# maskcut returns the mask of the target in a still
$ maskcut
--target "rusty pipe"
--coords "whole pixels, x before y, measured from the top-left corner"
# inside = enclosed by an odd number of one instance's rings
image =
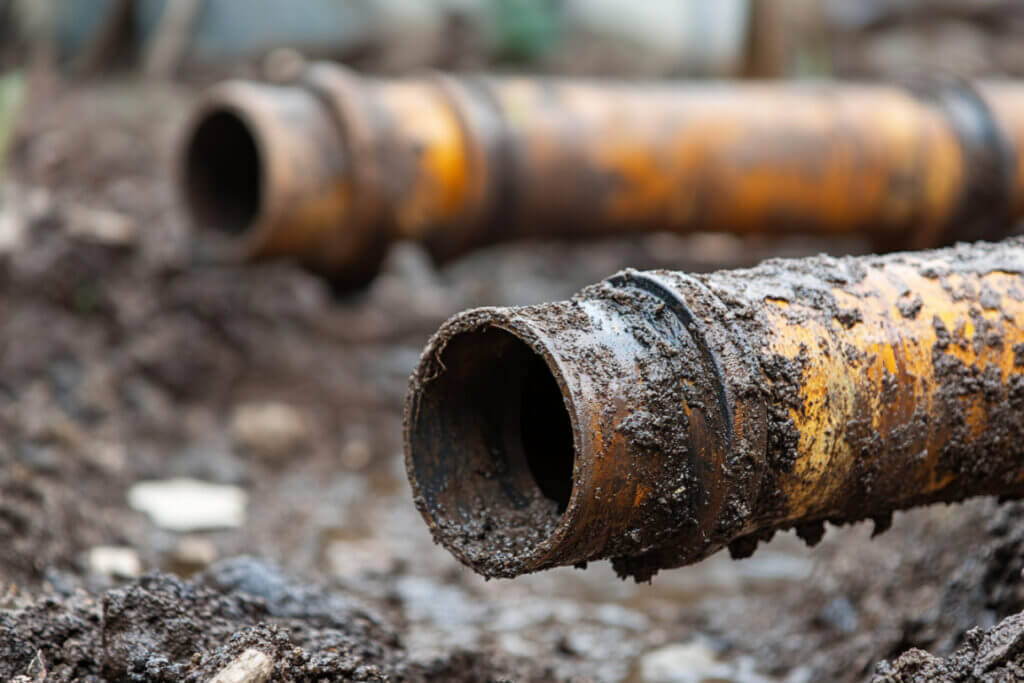
[[[977,495],[1020,496],[1024,486],[1024,239],[1012,238],[1002,243],[961,244],[949,249],[878,256],[767,261],[756,268],[699,275],[626,270],[566,301],[535,306],[470,310],[450,319],[430,341],[411,380],[405,419],[406,467],[417,505],[438,543],[485,577],[503,577],[610,557],[618,573],[646,580],[658,570],[693,563],[726,546],[743,557],[777,530],[792,528],[812,545],[824,533],[824,523],[875,519],[876,530],[885,529],[894,510]]]
[[[420,241],[439,259],[503,240],[543,237],[582,238],[649,231],[725,230],[736,233],[801,232],[835,235],[864,234],[883,247],[919,248],[1000,235],[1024,209],[1024,85],[938,81],[910,89],[891,85],[797,84],[638,84],[513,77],[428,76],[386,80],[360,77],[336,65],[313,64],[298,83],[284,86],[235,81],[213,87],[201,101],[186,134],[180,183],[184,201],[197,227],[227,235],[225,249],[248,258],[291,256],[345,281],[371,277],[388,243],[400,239]]]

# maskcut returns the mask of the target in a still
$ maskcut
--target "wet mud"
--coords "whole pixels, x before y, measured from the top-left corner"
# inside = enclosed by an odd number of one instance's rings
[[[348,596],[301,582],[268,563],[242,557],[216,565],[188,582],[167,574],[149,574],[99,596],[71,595],[62,602],[52,598],[0,615],[0,674],[8,681],[22,675],[42,674],[44,680],[207,681],[253,648],[274,662],[271,677],[281,681],[342,680],[360,681],[415,680],[475,681],[508,678],[540,680],[547,672],[525,661],[500,661],[454,650],[427,662],[410,662],[394,628],[383,618]]]

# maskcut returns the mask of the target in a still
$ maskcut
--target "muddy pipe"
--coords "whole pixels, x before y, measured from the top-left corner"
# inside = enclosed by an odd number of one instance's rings
[[[476,309],[455,316],[431,339],[411,380],[405,423],[406,466],[418,507],[438,543],[485,577],[504,577],[610,557],[618,574],[648,580],[657,570],[693,563],[728,545],[734,556],[746,556],[778,530],[793,528],[812,545],[824,534],[824,524],[874,519],[877,532],[887,527],[895,510],[981,495],[1020,496],[1024,484],[1024,239],[882,256],[767,261],[756,268],[699,275],[664,271],[624,271],[566,301],[525,307]]]
[[[317,63],[291,86],[235,81],[216,86],[204,96],[187,129],[181,163],[181,195],[196,227],[221,234],[220,251],[244,258],[292,257],[343,282],[372,277],[389,242],[403,239],[421,242],[440,260],[478,246],[522,238],[581,238],[654,231],[864,235],[882,248],[921,248],[999,236],[1024,210],[1024,85],[937,80],[914,85],[622,83],[563,79],[433,75],[400,79],[368,79],[331,64]]]

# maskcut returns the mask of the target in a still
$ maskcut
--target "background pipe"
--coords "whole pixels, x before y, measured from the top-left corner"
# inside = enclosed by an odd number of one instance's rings
[[[690,232],[862,234],[883,248],[931,247],[968,239],[1001,236],[1024,211],[1024,87],[1010,82],[974,85],[940,80],[908,89],[891,85],[622,83],[561,79],[431,76],[385,80],[359,77],[335,65],[313,64],[298,83],[286,86],[239,82],[216,86],[205,95],[184,139],[181,180],[183,200],[199,229],[223,233],[231,253],[254,258],[292,257],[345,283],[362,281],[373,275],[388,243],[401,239],[420,241],[440,260],[477,246],[521,238],[580,238],[653,231]]]
[[[611,557],[618,573],[646,580],[658,570],[694,562],[726,546],[742,557],[779,529],[793,528],[811,544],[821,538],[825,523],[875,519],[876,531],[886,528],[894,510],[977,495],[1019,496],[1024,485],[1024,240],[882,256],[768,261],[757,268],[706,274],[625,271],[565,302],[515,308],[483,308],[462,313],[447,322],[430,341],[412,378],[406,413],[406,465],[417,503],[436,540],[483,576],[502,577]]]

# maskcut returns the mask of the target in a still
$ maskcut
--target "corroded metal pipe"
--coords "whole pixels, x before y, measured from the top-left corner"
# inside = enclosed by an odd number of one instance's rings
[[[943,82],[913,89],[887,85],[794,84],[635,84],[553,79],[432,76],[387,80],[360,77],[332,64],[313,64],[297,84],[284,86],[232,81],[215,87],[204,96],[188,130],[181,168],[184,200],[198,226],[228,233],[230,248],[243,257],[291,256],[345,281],[372,276],[388,243],[400,239],[422,241],[441,260],[482,244],[533,237],[583,238],[650,231],[806,232],[829,235],[864,234],[883,247],[924,247],[998,235],[1011,224],[1010,212],[1024,216],[1024,86],[1018,84]]]
[[[735,556],[745,556],[777,530],[792,528],[812,544],[822,536],[825,521],[848,522],[870,518],[883,530],[896,509],[978,495],[1019,496],[1024,483],[1024,239],[885,256],[772,260],[752,269],[700,274],[625,271],[567,301],[519,308],[481,308],[450,319],[430,341],[412,378],[406,413],[406,465],[417,503],[435,538],[463,562],[486,576],[506,576],[611,557],[618,573],[646,580],[658,570],[694,562],[728,545]]]

